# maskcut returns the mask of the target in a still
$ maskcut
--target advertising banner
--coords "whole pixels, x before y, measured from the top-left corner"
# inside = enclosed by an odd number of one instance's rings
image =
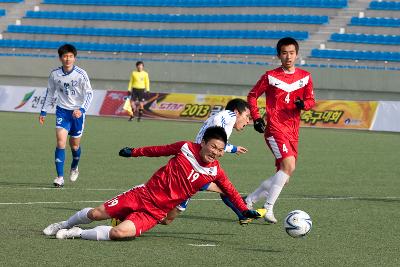
[[[11,86],[0,86],[0,110],[6,111],[39,113],[42,107],[45,100],[46,88],[40,87],[33,87]],[[94,90],[94,94],[92,102],[90,107],[86,114],[90,115],[99,115],[99,110],[103,101],[106,91],[100,90]],[[48,113],[55,113],[56,98],[53,98]]]
[[[201,121],[205,120],[210,116],[223,110],[229,100],[239,97],[237,96],[215,95],[193,94],[163,93],[149,93],[146,98],[145,104],[144,117],[151,118],[180,120]],[[125,101],[128,95],[127,91],[108,91],[100,111],[100,115],[109,116],[128,116],[128,112],[124,108]],[[259,105],[265,106],[265,99],[259,98]],[[246,99],[246,97],[242,96],[240,98]]]
[[[376,101],[356,101],[334,100],[318,100],[312,110],[308,111],[302,111],[301,116],[301,126],[308,126],[326,128],[336,128],[359,129],[369,129],[371,127],[378,104]]]
[[[387,131],[400,132],[400,101],[379,101],[379,106],[377,110],[374,122],[370,130],[379,131]]]

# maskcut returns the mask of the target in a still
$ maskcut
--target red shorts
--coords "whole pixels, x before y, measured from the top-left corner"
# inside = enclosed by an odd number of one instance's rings
[[[272,152],[276,160],[275,164],[278,170],[280,166],[280,164],[283,159],[288,157],[293,156],[297,159],[297,155],[298,141],[291,141],[282,135],[274,134],[267,134],[269,135],[265,135],[265,140],[268,146]]]
[[[135,235],[138,236],[154,227],[160,220],[156,218],[164,218],[166,214],[153,205],[149,199],[146,188],[144,186],[140,186],[134,188],[115,197],[107,201],[103,204],[108,215],[109,215],[113,218],[116,218],[122,221],[127,220],[132,221],[135,225],[136,231]]]

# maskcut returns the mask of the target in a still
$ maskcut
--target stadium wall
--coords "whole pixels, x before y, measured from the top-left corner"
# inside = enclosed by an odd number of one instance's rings
[[[249,90],[266,70],[275,66],[269,66],[234,64],[182,63],[171,62],[145,62],[147,71],[149,71],[152,83],[152,92],[170,92],[231,95],[246,95]],[[313,76],[316,95],[317,99],[371,100],[400,100],[400,87],[398,83],[400,76],[400,71],[362,70],[326,68],[306,68]],[[50,70],[59,65],[58,60],[53,58],[14,57],[2,56],[3,62],[0,66],[0,84],[24,86],[46,86],[47,78]],[[130,72],[133,68],[135,61],[121,60],[82,60],[76,64],[87,70],[92,82],[93,87],[99,89],[107,89],[126,90]]]

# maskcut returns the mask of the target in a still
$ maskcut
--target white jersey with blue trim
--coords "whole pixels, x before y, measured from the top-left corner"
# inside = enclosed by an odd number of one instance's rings
[[[42,112],[46,112],[56,92],[57,92],[57,101],[56,105],[64,109],[71,110],[83,109],[84,113],[88,110],[90,105],[93,98],[93,91],[86,71],[76,66],[74,66],[72,70],[68,73],[64,72],[62,67],[60,67],[51,71],[48,81],[48,85],[46,94],[45,101],[42,108]]]
[[[195,140],[196,143],[201,143],[204,133],[209,127],[215,126],[219,126],[224,128],[227,135],[228,140],[233,130],[234,125],[236,122],[236,116],[235,112],[228,110],[224,110],[210,117],[205,121],[203,125],[199,131]],[[237,149],[237,147],[233,145],[228,143],[225,148],[225,151],[229,153],[236,153]]]

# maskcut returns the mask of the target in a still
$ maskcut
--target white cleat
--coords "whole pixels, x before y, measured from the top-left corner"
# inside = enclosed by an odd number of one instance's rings
[[[70,180],[71,182],[75,182],[78,178],[79,174],[78,166],[76,169],[71,169],[70,172]]]
[[[276,224],[277,222],[277,220],[274,215],[273,210],[274,209],[267,209],[267,211],[264,217],[264,220],[269,223],[272,224]]]
[[[43,233],[47,236],[51,236],[56,235],[56,233],[60,230],[64,228],[63,226],[65,222],[66,221],[61,221],[63,222],[54,223],[46,227],[43,231]]]
[[[53,182],[53,185],[58,188],[60,188],[64,186],[64,181],[63,177],[56,177]]]
[[[73,239],[80,236],[83,230],[81,228],[77,227],[74,227],[70,229],[62,229],[57,232],[56,237],[58,239]]]

